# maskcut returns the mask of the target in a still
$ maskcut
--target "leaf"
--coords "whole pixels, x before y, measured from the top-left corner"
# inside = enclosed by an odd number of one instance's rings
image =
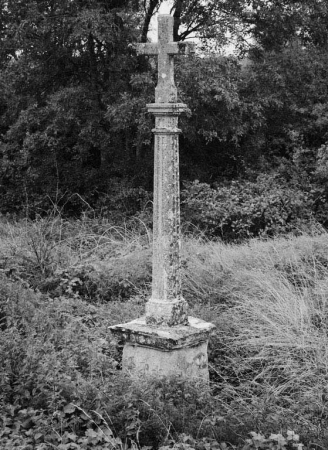
[[[39,440],[40,438],[44,438],[44,435],[42,433],[38,433],[36,434],[35,434],[34,438],[35,440]]]
[[[89,428],[86,432],[85,435],[92,438],[97,438],[99,435],[99,433],[94,430]]]
[[[74,404],[70,403],[69,404],[65,406],[63,410],[65,414],[71,414],[76,410],[76,406]]]
[[[66,431],[65,436],[65,437],[69,439],[74,442],[77,440],[77,435],[74,433],[67,433]]]

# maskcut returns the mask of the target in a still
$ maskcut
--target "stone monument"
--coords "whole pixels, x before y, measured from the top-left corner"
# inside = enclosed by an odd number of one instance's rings
[[[188,108],[185,104],[177,103],[177,91],[174,81],[174,54],[194,52],[194,44],[189,44],[173,42],[173,18],[169,15],[158,15],[158,44],[149,43],[137,45],[137,53],[147,55],[158,55],[158,84],[155,91],[155,103],[147,105],[148,111],[155,115],[155,128],[153,132],[155,136],[153,226],[152,296],[146,305],[146,315],[129,323],[109,327],[115,337],[125,342],[122,362],[123,370],[137,377],[147,374],[156,375],[177,375],[194,378],[208,379],[207,347],[209,336],[215,325],[188,316],[188,306],[181,293],[180,232],[179,153],[179,140],[178,116]]]

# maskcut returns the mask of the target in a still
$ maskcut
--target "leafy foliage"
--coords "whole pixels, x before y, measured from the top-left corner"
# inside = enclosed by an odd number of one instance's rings
[[[315,0],[295,1],[291,2],[284,0],[278,3],[256,0],[251,2],[253,7],[251,11],[243,11],[243,15],[247,15],[248,22],[253,24],[252,33],[257,41],[264,49],[269,50],[275,49],[278,50],[287,45],[295,39],[299,39],[303,45],[313,45],[319,47],[324,48],[327,43],[327,26],[328,10],[325,2]]]
[[[48,210],[52,201],[64,208],[67,214],[77,216],[90,206],[98,211],[120,210],[120,196],[115,193],[116,185],[127,186],[144,198],[152,188],[152,118],[147,114],[145,105],[153,100],[157,75],[155,59],[136,55],[132,44],[140,39],[145,42],[151,17],[161,4],[161,0],[147,1],[104,2],[93,0],[89,2],[31,2],[27,6],[20,2],[2,2],[0,11],[2,19],[0,66],[1,70],[0,97],[0,156],[1,160],[0,181],[1,209],[3,213],[27,214],[31,217]],[[224,41],[223,31],[228,30],[248,59],[207,53],[200,46],[200,54],[192,58],[176,57],[176,81],[180,97],[190,108],[190,114],[180,120],[183,133],[181,141],[181,173],[183,179],[222,184],[229,181],[275,171],[283,164],[295,167],[298,156],[302,153],[303,167],[309,179],[292,179],[306,192],[315,185],[319,196],[315,206],[322,224],[327,220],[324,213],[327,201],[326,183],[318,168],[327,139],[326,100],[327,96],[326,9],[324,2],[315,1],[280,3],[234,1],[197,3],[186,0],[175,0],[173,7],[176,39],[184,39],[194,32],[212,37],[213,48]],[[126,212],[128,216],[143,208],[144,201],[137,199]],[[242,42],[241,35],[253,35],[254,41]]]
[[[266,439],[263,435],[252,432],[251,435],[251,439],[247,439],[247,444],[243,448],[243,450],[260,449],[277,449],[275,450],[283,449],[293,449],[302,450],[304,446],[299,441],[299,436],[291,431],[287,431],[287,440],[280,434],[272,434]]]
[[[257,178],[256,182],[247,181],[239,182],[233,182],[227,186],[222,185],[212,189],[208,184],[196,182],[190,184],[183,192],[183,210],[185,220],[213,235],[219,236],[223,239],[230,240],[244,239],[256,236],[273,236],[299,230],[303,227],[311,225],[311,209],[313,201],[308,193],[290,186],[281,179],[271,176],[262,176]]]
[[[6,81],[2,86],[6,102],[2,117],[3,136],[1,146],[2,170],[3,210],[19,208],[23,200],[21,192],[16,188],[18,182],[24,186],[25,203],[38,204],[48,195],[53,199],[77,192],[94,201],[94,197],[108,186],[108,182],[100,183],[104,175],[112,165],[113,152],[108,133],[109,125],[105,118],[106,105],[112,101],[114,93],[127,88],[129,81],[129,68],[134,62],[127,44],[136,39],[135,28],[138,20],[125,2],[121,2],[119,9],[114,2],[93,2],[32,2],[25,7],[13,2],[0,7],[6,11],[7,31],[2,37],[6,45],[10,42],[11,56],[3,55],[2,75]],[[17,29],[16,15],[22,15],[20,19],[21,27]],[[123,12],[125,21],[120,17]]]

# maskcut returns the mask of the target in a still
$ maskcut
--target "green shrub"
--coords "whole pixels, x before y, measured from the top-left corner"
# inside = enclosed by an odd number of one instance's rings
[[[52,300],[28,290],[24,290],[16,285],[6,288],[2,286],[1,307],[4,317],[0,345],[1,389],[3,396],[3,401],[14,404],[19,403],[23,408],[29,406],[35,408],[48,408],[50,403],[55,407],[57,401],[66,396],[70,399],[75,397],[77,389],[85,387],[90,377],[94,377],[96,373],[101,373],[104,378],[109,377],[115,370],[117,363],[110,353],[103,353],[103,348],[106,344],[106,337],[105,321],[99,318],[95,308],[82,303],[76,299],[70,300],[63,298]],[[2,283],[6,286],[6,281],[1,279]],[[96,320],[98,327],[94,327]]]
[[[87,389],[92,379],[91,388],[97,390],[106,378],[110,381],[118,363],[116,346],[112,347],[108,340],[108,326],[113,323],[121,322],[128,318],[134,318],[141,313],[141,306],[130,302],[124,308],[117,303],[105,308],[88,304],[77,298],[70,298],[61,297],[53,299],[24,288],[18,284],[9,282],[5,276],[0,275],[0,297],[1,325],[0,356],[0,390],[3,402],[22,405],[20,407],[48,408],[50,404],[55,405],[59,398],[66,398],[70,401],[79,396],[78,391]]]
[[[223,185],[213,189],[207,184],[196,181],[187,185],[186,189],[182,191],[182,204],[184,220],[191,223],[211,236],[218,236],[227,241],[244,239],[257,236],[273,236],[286,233],[308,227],[311,223],[311,216],[312,201],[309,194],[289,185],[281,179],[270,175],[260,175],[256,182],[246,181],[233,181],[228,185]]]
[[[103,449],[105,445],[120,444],[110,431],[110,420],[103,416],[115,384],[122,385],[119,369],[121,348],[109,340],[108,325],[137,317],[141,314],[141,306],[128,301],[124,309],[121,304],[112,302],[110,308],[91,305],[76,297],[60,297],[53,299],[25,288],[19,283],[11,283],[5,275],[0,274],[0,309],[1,315],[0,334],[0,416],[0,447],[5,449],[18,448],[60,448]]]

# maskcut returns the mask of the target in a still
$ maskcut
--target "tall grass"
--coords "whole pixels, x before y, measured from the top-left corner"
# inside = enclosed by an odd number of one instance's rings
[[[328,427],[327,391],[328,371],[328,322],[327,317],[328,295],[328,237],[325,232],[319,235],[294,237],[263,242],[254,240],[243,246],[231,246],[218,243],[189,243],[194,256],[190,256],[197,271],[187,273],[186,291],[191,293],[195,302],[197,294],[204,306],[195,308],[200,316],[216,323],[217,329],[212,341],[210,359],[218,398],[234,429],[240,431],[250,427],[268,431],[290,428],[296,429],[310,440],[324,442],[323,449],[328,447],[327,431]]]
[[[328,234],[320,230],[313,234],[272,239],[267,241],[251,240],[243,245],[230,245],[207,240],[202,237],[184,237],[182,245],[183,283],[184,295],[190,305],[190,314],[214,322],[217,327],[210,343],[209,354],[211,381],[211,396],[199,401],[200,415],[192,428],[192,407],[178,403],[172,415],[172,405],[165,405],[158,395],[150,394],[150,387],[140,387],[140,393],[125,395],[125,400],[133,404],[133,424],[144,430],[153,423],[165,423],[167,428],[196,434],[209,433],[213,439],[237,444],[252,430],[266,433],[293,430],[299,432],[308,443],[316,443],[318,449],[328,448],[328,317]],[[61,317],[70,317],[66,335],[71,339],[66,351],[77,345],[74,328],[79,323],[83,324],[81,333],[87,354],[92,354],[92,343],[106,338],[104,316],[108,325],[130,319],[132,314],[142,314],[144,302],[150,294],[151,260],[151,232],[140,223],[133,228],[112,227],[109,223],[85,218],[71,223],[59,217],[31,222],[12,223],[0,221],[0,269],[8,283],[15,280],[46,293],[47,300],[37,299],[24,313],[25,303],[19,303],[21,316],[41,318],[38,304],[45,302],[42,321],[51,323],[54,331],[61,322]],[[35,337],[29,337],[30,346],[43,354],[41,342],[47,342],[46,334],[38,335],[38,326],[34,327]],[[86,328],[82,317],[73,312],[75,302],[91,321]],[[132,412],[124,401],[116,396],[116,411]],[[55,353],[45,361],[62,361],[64,357],[57,355],[58,349],[48,343],[47,347]],[[21,350],[25,346],[17,326],[14,335]],[[93,379],[96,380],[100,361],[94,360]],[[180,407],[189,412],[181,425]],[[78,368],[68,363],[69,371],[77,376]],[[8,317],[11,313],[5,300],[2,304]],[[86,404],[85,391],[79,401],[81,407]],[[111,395],[108,386],[101,399]],[[17,291],[23,299],[25,287]],[[83,364],[89,371],[89,362]],[[65,371],[64,364],[58,371]],[[137,420],[138,410],[142,418]],[[105,384],[95,381],[96,386]],[[1,376],[6,380],[4,371]]]

